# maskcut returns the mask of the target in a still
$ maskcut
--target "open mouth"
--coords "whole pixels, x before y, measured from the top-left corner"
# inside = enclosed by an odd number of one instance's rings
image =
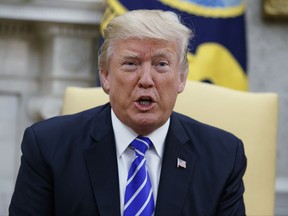
[[[150,97],[141,97],[137,102],[140,106],[147,107],[152,106],[150,105],[154,103],[154,100]]]

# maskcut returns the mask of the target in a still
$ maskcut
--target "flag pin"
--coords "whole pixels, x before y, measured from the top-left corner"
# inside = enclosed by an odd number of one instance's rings
[[[186,168],[186,161],[183,160],[179,158],[177,158],[177,168]]]

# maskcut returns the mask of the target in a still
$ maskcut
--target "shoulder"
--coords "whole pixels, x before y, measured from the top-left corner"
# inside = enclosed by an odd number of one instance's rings
[[[64,146],[64,143],[71,145],[77,142],[75,140],[82,140],[82,143],[94,132],[96,127],[100,127],[99,125],[107,124],[107,123],[111,117],[110,112],[111,108],[109,103],[101,106],[97,107],[78,113],[70,115],[66,115],[54,117],[34,124],[26,129],[24,136],[30,137],[42,146],[46,146],[48,148],[54,146],[58,146],[61,142],[61,146]]]
[[[179,132],[180,128],[185,131],[184,132],[193,142],[193,148],[200,150],[201,149],[207,151],[212,151],[221,153],[234,152],[236,153],[239,149],[243,149],[243,144],[241,140],[236,136],[232,133],[228,131],[206,124],[184,115],[174,112],[171,117],[172,124],[178,122],[175,124],[180,126],[173,129]]]
[[[91,134],[99,133],[104,134],[100,130],[106,127],[106,131],[110,129],[109,120],[110,116],[110,103],[102,106],[96,107],[76,114],[63,116],[54,117],[34,124],[26,129],[22,140],[21,149],[24,156],[30,160],[39,159],[41,157],[50,164],[54,164],[64,158],[69,158],[73,155],[74,158],[82,154],[83,150],[89,148],[94,142]]]
[[[87,110],[74,114],[53,117],[49,119],[38,122],[29,127],[38,132],[40,132],[45,131],[46,133],[52,131],[50,132],[54,132],[61,131],[62,132],[66,130],[69,130],[70,132],[74,130],[78,130],[83,126],[91,123],[97,119],[97,117],[103,113],[111,114],[110,113],[110,107],[109,103],[104,105],[100,106]]]
[[[216,136],[214,135],[219,135],[237,138],[233,134],[225,130],[219,128],[202,122],[187,116],[179,113],[173,112],[172,116],[172,120],[173,118],[177,121],[184,127],[187,132],[191,132],[196,133],[201,135],[203,133],[207,135]]]
[[[186,149],[192,152],[197,160],[197,165],[203,169],[214,170],[218,170],[222,176],[229,176],[235,170],[245,170],[246,164],[246,159],[243,142],[236,136],[230,132],[224,130],[213,126],[202,123],[196,120],[178,113],[174,113],[171,117],[171,124],[172,130],[179,133],[178,137],[188,137],[185,143]],[[172,126],[172,123],[176,123],[176,127]]]

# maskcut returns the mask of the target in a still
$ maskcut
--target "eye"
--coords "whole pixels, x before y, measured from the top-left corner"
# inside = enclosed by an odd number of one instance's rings
[[[168,63],[163,61],[162,61],[158,63],[158,66],[162,67],[167,66],[168,66]]]
[[[122,66],[120,67],[125,71],[129,71],[127,72],[132,71],[133,71],[137,69],[138,65],[139,64],[135,61],[129,61],[131,60],[123,62]]]
[[[137,63],[130,61],[126,61],[128,62],[124,62],[124,65],[135,65]]]
[[[162,61],[157,62],[155,65],[156,70],[159,72],[165,72],[169,70],[170,66],[169,62],[165,60],[160,60]]]

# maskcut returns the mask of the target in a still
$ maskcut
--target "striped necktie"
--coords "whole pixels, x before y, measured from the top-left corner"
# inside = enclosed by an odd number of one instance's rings
[[[152,192],[152,186],[147,170],[145,155],[146,151],[153,145],[149,138],[145,137],[138,136],[136,139],[135,138],[129,146],[135,150],[135,158],[130,167],[128,175],[125,194],[124,203],[124,216],[134,216],[138,215],[145,216],[149,216],[153,215],[154,211],[154,200]]]

